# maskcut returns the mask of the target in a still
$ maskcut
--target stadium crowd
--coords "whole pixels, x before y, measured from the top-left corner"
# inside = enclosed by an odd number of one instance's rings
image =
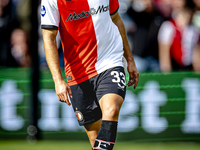
[[[189,70],[200,71],[200,0],[119,0],[120,5],[119,12],[124,22],[132,52],[139,72],[160,72],[183,71]],[[30,67],[31,59],[29,47],[29,41],[31,25],[30,22],[30,0],[0,0],[0,66],[7,67]],[[47,66],[44,51],[40,25],[40,6],[38,7],[39,25],[38,23],[39,29],[39,50],[40,62],[39,61],[40,67]],[[58,36],[57,42],[59,47],[59,53],[61,65],[64,66],[62,54],[62,50],[59,37]]]

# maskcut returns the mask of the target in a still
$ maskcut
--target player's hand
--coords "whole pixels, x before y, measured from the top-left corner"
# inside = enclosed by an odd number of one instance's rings
[[[71,89],[67,83],[63,80],[62,80],[58,82],[55,82],[55,88],[57,96],[59,101],[67,103],[69,106],[71,105],[70,98],[72,98],[72,94]]]
[[[128,86],[132,86],[134,83],[134,90],[136,88],[139,81],[139,73],[136,67],[134,60],[130,60],[132,61],[128,61],[127,64],[127,66],[128,64],[127,69],[129,73],[129,77]]]

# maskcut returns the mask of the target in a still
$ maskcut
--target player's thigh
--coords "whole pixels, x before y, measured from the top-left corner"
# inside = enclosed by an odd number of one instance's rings
[[[111,93],[109,94],[107,94],[102,97],[99,102],[102,112],[102,120],[118,121],[118,118],[120,110],[124,100],[120,95]]]
[[[124,68],[122,67],[116,67],[109,69],[102,74],[99,79],[97,91],[97,97],[99,101],[100,106],[102,111],[103,118],[101,119],[106,120],[117,120],[118,118],[119,111],[123,102],[126,92],[126,82]]]

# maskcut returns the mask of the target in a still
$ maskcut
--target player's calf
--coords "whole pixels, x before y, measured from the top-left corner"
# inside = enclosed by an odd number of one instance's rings
[[[94,150],[112,150],[114,146],[116,138],[117,130],[117,126],[118,122],[114,121],[108,121],[102,120],[102,122],[100,130],[95,141],[95,143],[93,149]]]

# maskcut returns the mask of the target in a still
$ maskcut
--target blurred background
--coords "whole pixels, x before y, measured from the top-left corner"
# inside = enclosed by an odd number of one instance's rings
[[[138,69],[140,73],[140,80],[137,89],[128,88],[125,100],[121,110],[119,121],[117,143],[115,149],[136,149],[141,150],[146,149],[163,150],[168,149],[195,150],[200,148],[200,37],[200,0],[119,0],[120,5],[119,12],[124,22],[130,46]],[[54,149],[60,146],[59,149],[91,149],[85,132],[83,127],[79,127],[74,113],[72,108],[63,103],[59,102],[55,93],[53,81],[46,62],[40,25],[40,16],[41,11],[40,0],[0,0],[0,148],[8,150],[11,149]],[[64,68],[63,54],[59,34],[57,40],[59,55],[60,66]],[[66,74],[62,72],[64,79]]]

